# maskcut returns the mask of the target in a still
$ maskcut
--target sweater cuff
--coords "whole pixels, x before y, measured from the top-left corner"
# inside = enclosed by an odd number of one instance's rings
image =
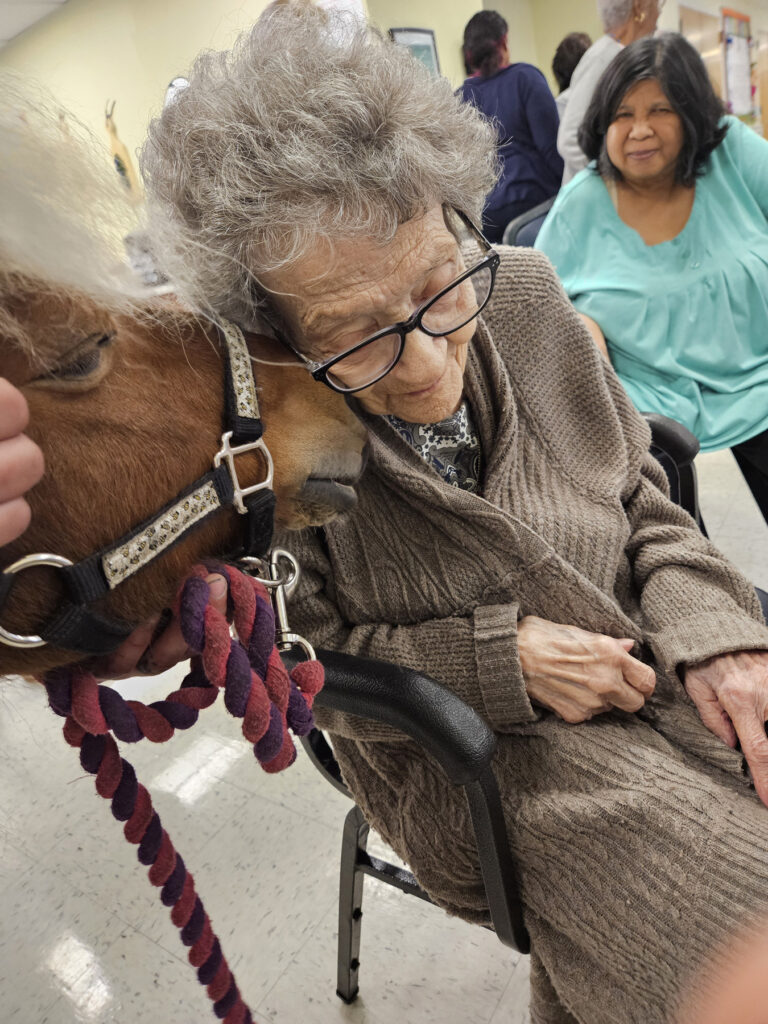
[[[768,650],[768,628],[745,614],[720,614],[712,612],[699,614],[675,622],[673,627],[646,635],[659,666],[674,672],[679,664],[694,664],[719,654],[745,650]]]
[[[478,681],[487,719],[495,731],[504,732],[521,723],[537,721],[538,716],[527,695],[517,648],[517,626],[518,606],[514,604],[479,606],[474,612],[474,627],[475,655]]]

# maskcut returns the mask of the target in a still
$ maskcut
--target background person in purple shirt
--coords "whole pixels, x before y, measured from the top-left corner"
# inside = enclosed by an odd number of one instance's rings
[[[481,11],[472,17],[465,27],[463,49],[468,77],[458,91],[463,100],[473,103],[484,115],[496,121],[501,174],[496,185],[488,197],[483,217],[483,229],[489,241],[500,242],[506,223],[555,194],[559,188],[563,172],[563,162],[557,151],[556,143],[559,120],[556,103],[543,74],[534,66],[524,63],[510,64],[507,43],[507,23],[496,11]]]

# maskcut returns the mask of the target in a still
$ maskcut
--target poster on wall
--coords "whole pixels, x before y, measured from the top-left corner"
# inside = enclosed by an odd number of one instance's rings
[[[726,99],[729,111],[738,117],[751,114],[753,110],[752,85],[751,80],[750,21],[748,16],[727,8],[723,8],[723,37],[725,53]]]
[[[410,49],[412,54],[419,60],[435,75],[440,75],[440,70],[434,31],[430,29],[406,28],[389,28],[389,34],[394,42]]]

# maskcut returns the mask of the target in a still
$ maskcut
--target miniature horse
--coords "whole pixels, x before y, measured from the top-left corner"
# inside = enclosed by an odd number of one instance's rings
[[[221,444],[224,397],[223,354],[218,329],[179,307],[172,298],[148,296],[136,283],[112,286],[115,253],[122,254],[123,227],[115,245],[108,239],[105,222],[119,203],[96,174],[78,149],[74,128],[17,97],[0,119],[0,374],[22,389],[30,408],[29,434],[45,452],[46,471],[42,482],[27,496],[32,509],[32,524],[17,542],[0,549],[0,570],[29,552],[53,552],[76,562],[119,538],[167,504],[209,468]],[[324,522],[355,502],[352,485],[362,469],[363,430],[339,396],[316,384],[299,366],[282,365],[277,343],[253,334],[245,337],[252,357],[266,444],[273,458],[277,524],[293,529]],[[236,547],[241,517],[228,508],[205,521],[167,552],[112,591],[96,609],[136,624],[169,605],[182,576],[203,557],[224,555]],[[61,595],[57,569],[36,567],[19,574],[3,610],[0,625],[16,633],[31,634],[51,615]],[[74,653],[45,647],[24,651],[0,645],[0,673],[40,674],[54,666],[76,660]],[[264,479],[264,461],[259,451],[238,456],[237,471],[244,486]]]
[[[223,398],[222,356],[213,328],[207,330],[191,316],[159,306],[140,317],[114,316],[81,296],[44,294],[33,289],[18,297],[41,340],[33,355],[8,347],[0,336],[0,364],[6,377],[23,391],[30,408],[29,435],[42,447],[47,464],[43,481],[27,496],[32,509],[32,524],[23,536],[0,552],[0,568],[29,552],[51,551],[77,561],[122,535],[163,506],[208,469],[220,445]],[[273,457],[277,523],[290,529],[323,523],[355,500],[351,488],[361,469],[362,430],[339,396],[319,386],[301,369],[255,364],[265,441]],[[109,612],[136,624],[168,605],[182,576],[201,557],[225,554],[237,546],[239,516],[230,509],[220,513],[109,595]],[[15,632],[31,633],[52,613],[58,591],[55,569],[38,568],[20,575],[2,624]],[[72,658],[71,654],[47,648],[25,651],[0,646],[0,673],[39,673]],[[261,479],[265,475],[260,454],[241,455],[237,468],[244,485]],[[250,338],[264,352],[266,340]]]

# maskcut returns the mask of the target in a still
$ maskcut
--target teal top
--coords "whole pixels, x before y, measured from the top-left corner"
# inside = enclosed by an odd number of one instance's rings
[[[768,429],[768,142],[734,117],[726,117],[729,128],[724,140],[711,156],[707,172],[697,180],[693,205],[687,224],[674,239],[650,246],[618,217],[606,185],[592,165],[579,173],[559,194],[537,238],[536,247],[548,255],[576,309],[597,321],[605,336],[613,366],[637,409],[660,413],[682,422],[699,438],[703,451],[733,446]]]

